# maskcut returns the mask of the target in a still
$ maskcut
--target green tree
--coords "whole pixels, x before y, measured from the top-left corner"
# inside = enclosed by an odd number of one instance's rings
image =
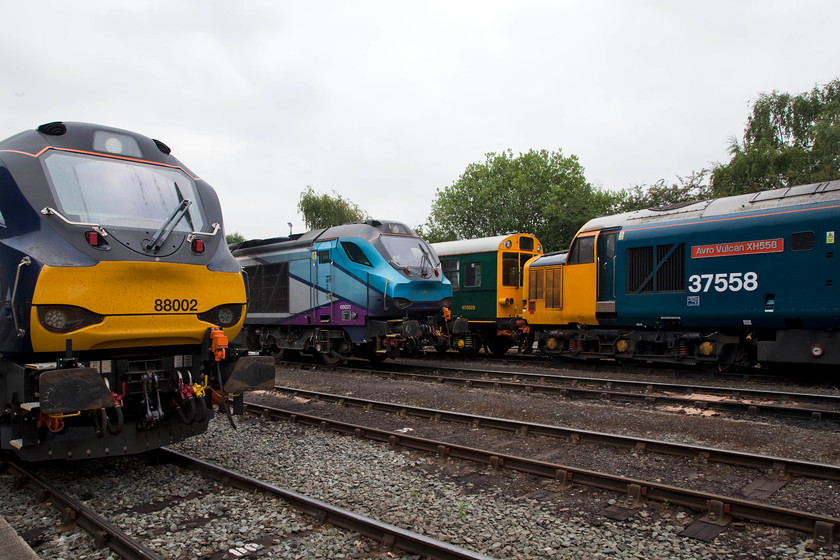
[[[245,237],[238,232],[234,232],[226,235],[226,243],[230,245],[231,244],[240,242],[245,241]]]
[[[743,144],[733,139],[730,146],[731,162],[714,168],[711,185],[714,196],[718,197],[831,180],[840,179],[840,80],[835,80],[822,87],[815,87],[811,92],[795,95],[775,91],[771,94],[761,94],[753,106],[744,135]]]
[[[617,191],[615,195],[616,199],[612,210],[617,213],[643,209],[668,206],[673,204],[698,201],[707,199],[711,197],[711,188],[709,181],[712,170],[704,169],[698,172],[693,172],[687,177],[677,177],[677,183],[667,184],[664,178],[651,185],[638,185],[626,190]]]
[[[316,193],[310,185],[301,194],[298,209],[304,218],[305,226],[308,230],[326,228],[356,221],[368,220],[368,215],[357,207],[358,206],[333,191],[334,196]]]
[[[514,232],[525,232],[535,234],[547,251],[566,248],[579,227],[589,219],[597,215],[606,213],[613,205],[615,198],[612,194],[595,189],[585,180],[583,168],[575,155],[565,157],[561,151],[534,150],[514,156],[511,150],[500,153],[487,153],[483,163],[471,163],[454,184],[437,191],[427,223],[418,229],[431,242],[491,236]]]

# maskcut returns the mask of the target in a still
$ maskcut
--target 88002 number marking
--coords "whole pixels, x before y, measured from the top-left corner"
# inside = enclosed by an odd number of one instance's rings
[[[701,292],[709,292],[712,287],[718,292],[727,292],[725,291],[737,292],[742,290],[749,291],[755,291],[758,287],[758,274],[755,272],[733,272],[731,273],[724,273],[693,275],[689,277],[689,291],[694,293]]]
[[[154,310],[157,312],[176,312],[197,311],[198,303],[196,299],[156,299],[154,303]]]

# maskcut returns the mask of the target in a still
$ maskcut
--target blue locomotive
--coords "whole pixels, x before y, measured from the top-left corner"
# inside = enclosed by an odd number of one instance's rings
[[[578,231],[564,260],[548,256],[535,258],[526,265],[527,318],[540,349],[545,353],[580,358],[608,358],[697,363],[719,368],[779,363],[840,365],[840,283],[836,235],[840,222],[840,180],[645,210],[591,220]]]
[[[427,321],[451,303],[452,287],[443,274],[436,252],[403,223],[369,220],[279,238],[246,241],[231,247],[247,275],[249,287],[249,306],[241,338],[249,349],[281,358],[297,352],[316,354],[327,364],[334,365],[354,355],[378,361],[402,351],[415,352],[428,343],[440,343],[440,333]]]
[[[26,460],[73,459],[138,453],[204,432],[213,413],[213,401],[229,411],[228,403],[238,408],[243,390],[271,386],[274,365],[263,357],[247,356],[237,361],[226,343],[238,334],[244,319],[246,292],[241,270],[224,241],[221,210],[216,193],[172,156],[164,143],[127,131],[84,123],[54,122],[0,141],[0,370],[0,449],[13,451]]]

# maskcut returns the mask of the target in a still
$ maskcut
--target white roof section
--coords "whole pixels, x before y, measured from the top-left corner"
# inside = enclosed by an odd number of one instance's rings
[[[606,228],[625,227],[680,220],[709,218],[747,212],[775,209],[801,205],[840,201],[840,180],[835,181],[796,186],[697,202],[679,203],[658,209],[646,209],[617,215],[594,218],[584,225],[578,232],[594,231]]]
[[[481,238],[434,243],[432,246],[439,256],[448,256],[462,254],[468,254],[490,252],[494,252],[502,249],[501,245],[505,240],[514,238],[520,234],[507,234],[503,235]]]

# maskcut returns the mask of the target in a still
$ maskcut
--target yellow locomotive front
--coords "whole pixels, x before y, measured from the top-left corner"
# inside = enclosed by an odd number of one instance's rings
[[[175,159],[163,143],[126,131],[80,123],[52,123],[0,142],[0,187],[6,195],[0,205],[5,237],[0,241],[3,281],[12,295],[6,322],[0,324],[2,396],[8,412],[0,421],[0,448],[13,448],[26,459],[75,458],[140,452],[205,431],[214,402],[229,412],[240,404],[242,391],[271,386],[274,366],[265,357],[235,356],[227,343],[238,335],[245,317],[246,295],[243,277],[224,240],[221,211],[216,193]]]

